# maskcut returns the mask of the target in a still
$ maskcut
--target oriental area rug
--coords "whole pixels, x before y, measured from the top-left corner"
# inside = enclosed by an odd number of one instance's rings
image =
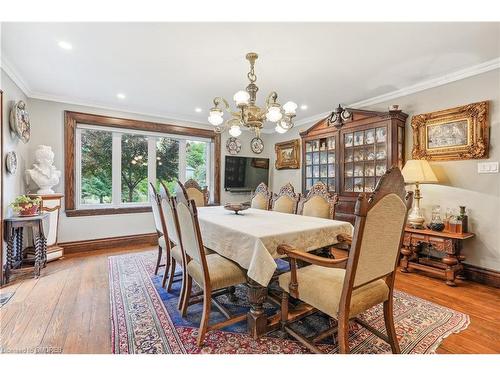
[[[209,331],[206,336],[204,346],[200,348],[195,345],[202,311],[201,303],[189,306],[187,315],[183,318],[177,310],[180,282],[175,283],[172,292],[168,293],[161,286],[162,275],[154,275],[156,256],[155,252],[148,252],[129,254],[109,257],[110,296],[113,352],[117,354],[188,354],[203,353],[226,354],[286,354],[309,353],[307,349],[289,336],[285,337],[282,332],[276,331],[258,339],[252,339],[246,332],[246,321],[220,330]],[[396,329],[402,353],[413,354],[422,354],[433,353],[445,337],[465,329],[469,323],[470,316],[399,291],[395,291],[394,302],[394,316]],[[349,340],[351,353],[363,354],[390,353],[390,346],[367,330],[354,322],[350,325],[350,335]],[[306,335],[312,335],[330,326],[330,321],[325,315],[318,313],[296,323],[294,328]],[[246,286],[241,286],[236,289],[237,300],[233,301],[224,296],[217,297],[218,301],[235,314],[248,311],[249,307],[246,297]],[[382,306],[378,304],[359,317],[385,333]],[[321,349],[327,353],[337,353],[338,349],[331,337],[322,342]],[[211,323],[225,319],[214,307],[211,314]],[[277,311],[277,306],[266,303],[264,306],[269,314]]]

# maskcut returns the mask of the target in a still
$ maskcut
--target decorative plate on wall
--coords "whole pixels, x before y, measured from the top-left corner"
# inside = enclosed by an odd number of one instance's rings
[[[234,137],[231,137],[227,140],[226,145],[226,149],[229,154],[233,155],[238,154],[241,150],[241,143],[239,139]]]
[[[264,147],[264,144],[261,138],[257,137],[254,137],[251,141],[251,148],[254,153],[259,154],[263,151]]]
[[[14,152],[16,151],[12,151],[7,153],[5,163],[7,172],[12,175],[16,173],[18,163],[17,160],[17,154]]]
[[[26,104],[21,100],[16,103],[11,110],[10,115],[10,126],[12,131],[21,139],[23,143],[27,143],[30,138],[30,121],[28,113],[26,109]]]

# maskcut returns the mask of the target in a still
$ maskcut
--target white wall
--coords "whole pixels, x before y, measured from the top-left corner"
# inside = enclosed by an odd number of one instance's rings
[[[3,153],[1,163],[4,190],[3,193],[4,200],[3,205],[3,211],[4,217],[8,216],[12,211],[8,206],[13,200],[17,196],[24,193],[24,171],[26,167],[29,150],[29,143],[25,144],[10,131],[9,120],[10,110],[17,101],[22,100],[27,103],[28,99],[15,83],[9,77],[4,71],[0,69],[1,74],[0,83],[0,87],[3,92],[4,109],[3,116]],[[4,164],[5,162],[5,155],[11,151],[17,152],[18,166],[17,172],[13,175],[7,174]]]
[[[55,167],[64,170],[64,114],[65,110],[112,116],[164,123],[211,129],[209,125],[204,126],[200,124],[174,121],[167,119],[82,106],[35,99],[29,99],[29,106],[32,122],[32,139],[29,144],[29,155],[28,166],[32,163],[35,148],[40,144],[50,145],[55,153]],[[73,217],[68,217],[62,212],[60,221],[59,238],[60,242],[74,241],[154,232],[154,225],[151,213],[143,213]],[[232,194],[223,190],[223,179],[225,148],[225,144],[228,137],[227,133],[222,135],[221,198],[221,203],[232,201],[238,202],[248,200],[249,194]],[[242,144],[242,151],[237,155],[250,156],[254,155],[250,149],[250,140],[254,135],[249,132],[244,132],[240,137]],[[55,187],[55,191],[64,193],[64,175],[59,185]],[[265,157],[267,150],[260,154]]]
[[[463,254],[467,257],[466,263],[500,271],[500,174],[477,174],[477,163],[484,160],[430,162],[440,181],[439,184],[422,186],[423,199],[421,203],[428,221],[432,205],[440,205],[443,212],[447,207],[456,208],[460,205],[466,205],[469,216],[470,230],[478,235],[473,239],[465,242]],[[412,141],[411,117],[416,114],[425,113],[485,100],[490,100],[490,161],[500,161],[500,69],[403,97],[368,108],[385,112],[390,104],[399,104],[405,113],[409,114],[406,126],[406,160],[411,159]],[[274,191],[287,182],[291,182],[297,191],[301,191],[301,170],[274,170],[271,187]],[[293,129],[285,135],[274,135],[268,140],[272,143],[299,138],[299,132],[313,125],[313,123]]]

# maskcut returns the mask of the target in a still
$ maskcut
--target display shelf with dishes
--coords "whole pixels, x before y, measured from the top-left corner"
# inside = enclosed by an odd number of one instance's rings
[[[336,187],[335,181],[336,175],[335,171],[336,153],[336,142],[335,137],[327,137],[304,143],[305,152],[304,161],[305,159],[304,176],[306,190],[309,190],[316,182],[321,181],[327,185],[329,191],[334,192]]]
[[[345,132],[343,137],[344,139],[344,191],[357,193],[362,192],[373,192],[380,176],[384,174],[388,167],[387,152],[387,127],[377,127],[375,128],[369,128],[365,130]],[[355,177],[353,181],[350,178]],[[376,178],[371,178],[376,175]]]

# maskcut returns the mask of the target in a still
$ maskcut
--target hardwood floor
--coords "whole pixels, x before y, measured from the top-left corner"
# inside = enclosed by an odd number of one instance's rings
[[[64,259],[49,263],[38,280],[28,277],[15,281],[2,289],[2,292],[16,291],[14,295],[7,305],[0,309],[0,352],[109,353],[111,349],[110,334],[110,317],[107,256],[126,252],[141,251],[145,249],[123,248],[70,255]],[[500,290],[471,282],[459,281],[458,287],[452,288],[445,285],[443,281],[418,274],[398,274],[395,288],[468,314],[471,320],[470,327],[458,334],[454,334],[445,339],[438,349],[438,353],[500,353],[500,314]]]

